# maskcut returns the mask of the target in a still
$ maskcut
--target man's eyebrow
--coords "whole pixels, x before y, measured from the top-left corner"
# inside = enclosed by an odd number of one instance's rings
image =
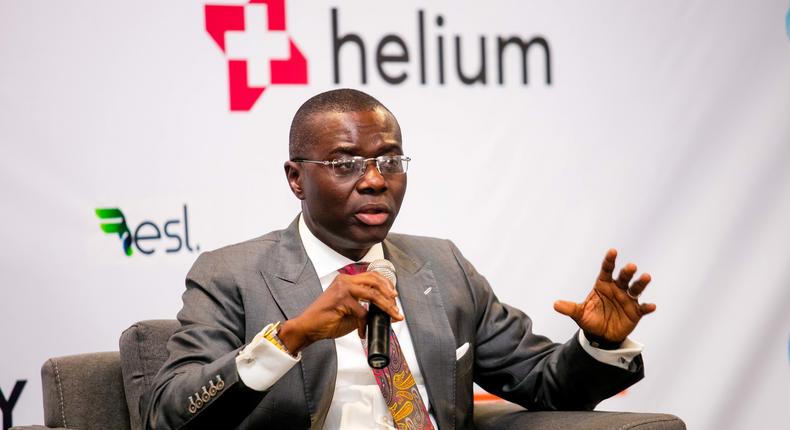
[[[354,146],[339,146],[341,147],[334,148],[329,154],[330,156],[341,155],[346,155],[351,156],[355,155],[354,152]]]
[[[380,149],[380,152],[384,154],[388,153],[395,152],[399,154],[402,154],[402,146],[398,143],[389,143],[391,144],[387,144],[383,145]]]
[[[359,155],[356,150],[356,145],[341,145],[329,151],[328,157],[332,157],[347,156],[349,157]],[[393,153],[402,154],[402,148],[400,144],[396,143],[392,143],[390,144],[385,144],[380,147],[378,152],[380,155],[384,154]]]

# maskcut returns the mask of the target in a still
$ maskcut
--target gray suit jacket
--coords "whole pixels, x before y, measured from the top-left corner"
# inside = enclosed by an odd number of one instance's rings
[[[304,250],[295,220],[287,229],[201,255],[188,274],[182,309],[177,316],[183,326],[168,342],[169,357],[143,402],[146,425],[150,429],[210,428],[215,429],[322,428],[333,395],[337,364],[334,340],[319,341],[302,350],[302,360],[266,392],[257,392],[245,386],[238,376],[234,357],[267,323],[296,317],[323,292],[317,276]],[[642,356],[635,358],[629,371],[597,362],[583,350],[575,337],[561,345],[533,333],[529,316],[497,300],[488,283],[450,241],[391,233],[383,244],[385,255],[397,269],[399,295],[437,423],[441,430],[472,428],[473,381],[492,393],[531,409],[592,409],[599,402],[642,378]],[[455,349],[468,341],[470,350],[456,362]]]

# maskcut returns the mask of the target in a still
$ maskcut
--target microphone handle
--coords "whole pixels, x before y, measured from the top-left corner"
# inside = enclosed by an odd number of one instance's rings
[[[387,367],[389,365],[390,339],[389,333],[391,324],[389,315],[370,302],[367,317],[367,335],[368,357],[368,363],[371,368],[380,369]]]

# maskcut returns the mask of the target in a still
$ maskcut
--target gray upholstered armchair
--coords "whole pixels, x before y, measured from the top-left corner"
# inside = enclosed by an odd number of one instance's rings
[[[36,426],[13,427],[12,430],[44,429],[117,430],[141,430],[140,398],[167,357],[166,341],[179,325],[176,320],[150,320],[134,324],[121,335],[120,351],[92,353],[49,359],[42,367],[43,401],[46,427]],[[535,430],[612,429],[668,430],[685,429],[684,423],[674,415],[612,412],[531,412],[508,402],[487,402],[475,405],[475,424],[477,429],[531,429]]]

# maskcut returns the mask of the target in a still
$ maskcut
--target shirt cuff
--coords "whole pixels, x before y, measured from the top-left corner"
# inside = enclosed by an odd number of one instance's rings
[[[237,370],[242,382],[247,386],[257,391],[266,391],[272,386],[296,364],[301,360],[301,352],[294,358],[288,353],[280,349],[264,337],[262,330],[239,354],[236,358]]]
[[[627,338],[623,341],[619,348],[615,350],[606,350],[593,347],[584,335],[582,330],[579,330],[579,341],[582,347],[585,351],[599,362],[628,370],[634,358],[640,354],[644,350],[644,345]]]

